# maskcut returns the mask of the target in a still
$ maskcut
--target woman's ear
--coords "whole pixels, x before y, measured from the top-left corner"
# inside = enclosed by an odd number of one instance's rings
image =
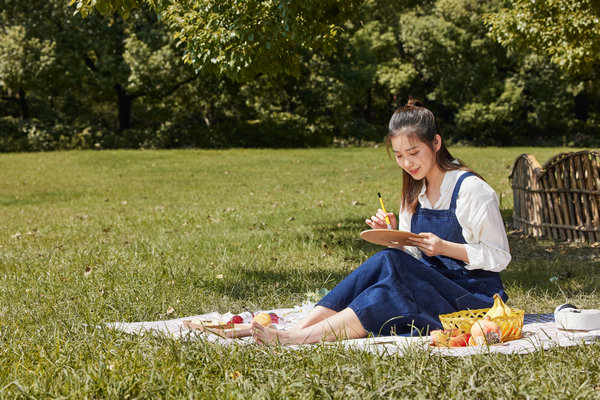
[[[438,134],[436,134],[434,138],[434,139],[433,143],[435,152],[436,152],[441,148],[442,140],[440,135]]]

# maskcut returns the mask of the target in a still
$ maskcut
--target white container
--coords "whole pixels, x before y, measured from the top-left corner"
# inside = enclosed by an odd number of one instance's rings
[[[556,323],[560,329],[573,330],[582,330],[586,331],[591,330],[600,330],[600,310],[596,309],[578,309],[571,305],[566,304],[558,307],[555,311],[554,315]]]

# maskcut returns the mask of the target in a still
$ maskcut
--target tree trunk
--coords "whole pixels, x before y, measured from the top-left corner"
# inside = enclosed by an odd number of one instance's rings
[[[370,123],[372,120],[372,90],[370,87],[368,90],[367,96],[366,103],[364,107],[364,111],[363,116],[364,114],[365,121]]]
[[[576,95],[574,99],[575,107],[575,117],[582,121],[587,121],[589,114],[589,106],[587,94],[586,90],[584,89]]]
[[[118,99],[118,112],[117,131],[121,132],[127,129],[131,128],[131,116],[133,97],[121,86],[118,83],[115,87]]]
[[[30,118],[29,108],[27,103],[26,94],[24,90],[20,88],[16,97],[17,102],[19,106],[22,121]]]

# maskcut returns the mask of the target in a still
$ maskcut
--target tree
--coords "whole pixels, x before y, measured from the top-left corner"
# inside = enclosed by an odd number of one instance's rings
[[[492,35],[496,40],[506,46],[517,49],[526,49],[547,55],[551,61],[573,74],[584,75],[588,74],[600,64],[600,2],[596,0],[540,0],[536,1],[526,0],[510,0],[511,7],[503,9],[487,16],[486,20]]]
[[[329,53],[334,50],[334,41],[342,23],[352,16],[362,0],[281,0],[273,1],[251,0],[196,0],[174,1],[150,0],[70,0],[70,4],[75,4],[78,12],[84,17],[90,15],[95,9],[105,15],[111,15],[117,12],[127,19],[132,10],[143,4],[149,4],[168,27],[179,44],[185,46],[184,61],[194,66],[197,70],[211,73],[246,82],[260,74],[275,76],[281,74],[299,76],[304,49]]]
[[[503,9],[486,17],[486,22],[490,30],[490,34],[501,44],[522,54],[529,52],[547,57],[551,62],[567,72],[572,83],[570,92],[573,99],[574,115],[577,121],[570,122],[572,130],[578,131],[575,136],[584,138],[598,135],[600,131],[598,124],[600,101],[600,0],[540,0],[536,1],[520,0],[510,0],[511,7]]]
[[[0,34],[0,74],[2,78],[3,96],[20,102],[22,115],[27,112],[26,94],[48,105],[53,115],[44,116],[49,120],[74,120],[84,124],[103,125],[121,132],[134,126],[133,119],[136,111],[145,115],[138,121],[145,121],[152,111],[146,113],[147,108],[161,109],[159,102],[168,102],[170,96],[184,85],[196,80],[198,76],[190,66],[186,66],[181,59],[182,51],[176,48],[174,41],[163,24],[158,23],[156,14],[149,12],[146,6],[135,10],[125,22],[120,16],[103,17],[96,15],[83,19],[78,15],[73,15],[73,9],[62,0],[32,0],[26,3],[15,0],[0,0],[0,25],[5,27]],[[136,107],[142,98],[152,98],[141,107]]]
[[[41,76],[53,64],[55,43],[51,40],[44,40],[34,37],[29,37],[24,27],[16,25],[5,27],[0,33],[0,87],[6,92],[3,99],[15,101],[18,105],[21,119],[28,119],[30,116],[27,92],[42,82]]]

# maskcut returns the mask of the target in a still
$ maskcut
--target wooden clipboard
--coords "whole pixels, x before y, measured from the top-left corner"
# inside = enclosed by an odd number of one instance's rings
[[[407,239],[412,237],[417,238],[421,236],[419,234],[403,231],[387,229],[370,229],[360,233],[361,238],[372,243],[384,246],[393,247],[397,247],[409,245]]]

